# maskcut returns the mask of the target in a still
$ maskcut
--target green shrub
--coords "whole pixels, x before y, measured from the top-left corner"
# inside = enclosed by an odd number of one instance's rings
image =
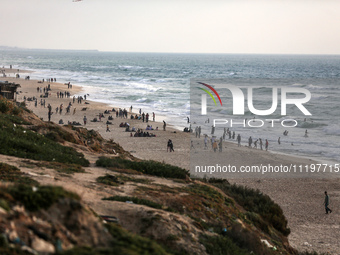
[[[7,182],[12,182],[20,184],[37,185],[39,185],[39,183],[33,179],[26,176],[24,176],[24,172],[23,174],[19,169],[14,166],[13,166],[3,163],[0,162],[0,181]]]
[[[145,174],[152,175],[160,177],[170,178],[185,179],[188,174],[189,176],[189,171],[179,167],[150,160],[139,161],[139,162],[120,158],[118,157],[114,158],[100,157],[97,161],[95,165],[108,168],[127,169],[131,169]]]
[[[0,199],[0,207],[7,211],[11,210],[10,209],[10,208],[6,200],[2,199]]]
[[[65,190],[61,187],[55,186],[40,186],[36,188],[26,185],[17,185],[8,187],[8,193],[15,199],[19,201],[24,205],[27,210],[32,211],[36,211],[40,209],[48,209],[51,205],[57,201],[62,198],[69,198],[73,199],[78,200],[80,199],[78,195],[74,193]]]
[[[101,176],[96,179],[97,182],[100,183],[101,183],[112,186],[118,186],[119,184],[123,184],[117,177],[112,175],[106,174],[105,176]]]
[[[255,254],[264,255],[268,255],[272,254],[270,250],[261,242],[259,235],[258,235],[254,232],[242,227],[242,225],[238,223],[236,223],[229,228],[226,234],[227,237],[235,244],[239,247],[246,250],[255,252]]]
[[[282,210],[278,204],[271,200],[269,196],[263,194],[258,190],[251,189],[246,187],[235,185],[230,185],[226,183],[222,184],[217,183],[213,185],[219,188],[229,196],[234,198],[237,203],[244,207],[247,211],[256,213],[262,217],[262,219],[284,235],[288,236],[291,230],[287,226],[287,220],[284,215]],[[256,219],[254,225],[264,224],[258,219]],[[261,229],[266,230],[267,228],[261,225]],[[250,218],[254,220],[254,217]]]
[[[16,119],[12,116],[0,114],[0,135],[0,154],[9,155],[24,158],[28,158],[36,160],[53,161],[64,163],[78,164],[84,166],[88,166],[89,163],[82,153],[78,153],[75,149],[61,145],[41,135],[16,125],[20,119]]]
[[[149,184],[153,182],[153,181],[148,179],[142,178],[133,178],[128,176],[122,175],[117,175],[118,179],[124,182],[133,182],[138,183]]]
[[[201,197],[205,198],[211,201],[213,201],[219,203],[224,201],[224,198],[221,193],[216,190],[213,188],[206,185],[194,184],[188,186],[187,191],[191,193],[197,194]]]
[[[153,255],[151,254],[158,255],[164,255],[168,254],[163,247],[162,247],[154,241],[147,238],[132,234],[128,232],[122,228],[114,224],[109,224],[107,227],[114,240],[112,245],[116,251],[121,251],[116,254],[136,254]]]
[[[152,180],[140,178],[133,178],[128,176],[122,175],[115,175],[115,176],[108,174],[104,175],[106,176],[101,176],[96,179],[97,182],[102,183],[108,185],[114,186],[118,186],[120,184],[124,184],[124,182],[134,182],[139,183],[148,184],[152,182]]]
[[[144,205],[157,209],[162,209],[162,205],[149,200],[144,199],[140,199],[136,197],[122,196],[114,196],[110,197],[101,199],[103,200],[118,201],[122,202],[131,201],[136,204]]]
[[[245,249],[242,249],[235,244],[229,237],[220,236],[220,235],[213,236],[207,235],[205,235],[200,238],[200,243],[202,243],[205,247],[208,254],[215,255],[248,255],[249,251]]]
[[[56,125],[50,125],[52,126],[48,126],[49,133],[48,131],[44,136],[51,140],[56,142],[60,142],[67,141],[73,143],[77,143],[77,142],[74,136],[69,132],[65,130],[61,127]],[[38,125],[37,129],[41,128]]]
[[[12,113],[15,115],[19,115],[21,113],[21,109],[17,107],[15,107],[12,109]]]
[[[0,112],[4,113],[8,112],[10,108],[10,104],[9,103],[6,99],[1,96],[0,97]]]

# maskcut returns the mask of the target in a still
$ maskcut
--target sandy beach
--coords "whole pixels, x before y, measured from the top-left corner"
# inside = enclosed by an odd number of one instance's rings
[[[152,112],[148,123],[130,118],[131,113],[128,113],[128,118],[116,117],[116,112],[105,113],[99,122],[91,122],[95,118],[99,119],[99,114],[106,110],[110,111],[113,107],[117,110],[119,106],[105,104],[91,101],[91,95],[88,95],[82,87],[72,84],[72,89],[66,84],[55,82],[40,81],[15,78],[18,69],[4,69],[8,77],[1,77],[0,81],[13,82],[22,85],[18,90],[17,101],[22,102],[26,98],[26,106],[42,119],[48,121],[48,103],[52,108],[51,121],[58,124],[61,119],[65,125],[69,122],[78,122],[84,127],[97,131],[106,139],[112,139],[136,157],[143,159],[150,159],[179,166],[190,170],[190,155],[198,163],[207,156],[219,158],[219,153],[214,153],[211,149],[203,150],[204,144],[203,139],[193,139],[195,148],[190,154],[190,134],[177,130],[167,124],[166,131],[163,131],[163,119],[157,116],[155,122],[152,121]],[[338,239],[340,232],[338,223],[340,219],[339,213],[340,191],[339,179],[334,175],[329,178],[305,178],[306,176],[280,179],[276,178],[265,179],[255,178],[233,178],[230,182],[245,185],[260,190],[268,195],[281,206],[287,219],[291,232],[289,239],[291,245],[301,251],[306,250],[315,250],[319,252],[329,252],[333,254],[339,254],[340,246]],[[224,143],[223,153],[229,157],[225,161],[238,166],[245,165],[257,165],[264,162],[271,165],[289,164],[304,165],[312,163],[314,159],[295,157],[248,148],[244,146],[239,147],[235,144]],[[150,131],[156,137],[131,137],[131,132],[126,132],[124,127],[119,127],[122,122],[127,122],[132,127],[139,128],[145,130],[148,124],[155,129]],[[325,215],[323,204],[323,193],[327,189],[331,199],[331,207],[334,212],[330,215]],[[47,88],[50,84],[49,96],[45,98],[40,96],[43,95],[37,87]],[[175,152],[167,152],[167,142],[170,138],[173,142]],[[87,99],[79,105],[76,98],[73,103],[73,96],[81,96],[87,95]],[[59,98],[57,92],[70,92],[70,97]],[[56,108],[62,104],[64,109],[61,114],[56,112]],[[71,101],[70,113],[66,114],[66,108]],[[37,98],[37,105],[28,98]],[[134,109],[133,116],[140,109]],[[45,99],[45,107],[40,103]],[[84,125],[84,115],[88,122]],[[108,120],[109,116],[113,116],[113,120]],[[113,124],[106,125],[107,120]],[[30,72],[19,70],[25,74]]]
[[[52,105],[52,112],[51,121],[58,124],[61,119],[65,125],[69,122],[79,122],[82,126],[99,132],[104,138],[108,140],[112,139],[119,144],[126,150],[130,152],[135,156],[142,159],[150,159],[175,165],[189,169],[189,160],[190,138],[189,134],[177,130],[169,125],[166,126],[166,131],[163,131],[163,119],[157,115],[154,123],[152,120],[152,113],[149,112],[150,117],[148,123],[139,120],[131,119],[130,109],[126,109],[128,112],[128,118],[120,117],[116,118],[116,112],[111,112],[107,114],[99,121],[99,114],[107,110],[111,111],[112,109],[119,110],[119,106],[105,104],[91,101],[91,96],[86,93],[82,87],[74,85],[70,89],[67,85],[56,82],[52,82],[31,80],[18,79],[13,77],[17,69],[6,69],[6,72],[11,71],[12,75],[0,79],[20,84],[21,86],[18,90],[17,101],[24,102],[24,97],[29,98],[37,97],[37,106],[35,106],[35,101],[30,101],[26,100],[27,107],[44,120],[48,121],[48,104]],[[121,123],[129,123],[130,127],[138,128],[156,135],[156,137],[131,137],[131,132],[125,132],[125,127],[119,127]],[[37,92],[37,87],[48,87],[49,83],[51,89],[49,98],[43,98],[39,97],[44,93]],[[79,95],[83,96],[87,94],[87,99],[78,104],[76,99],[73,104],[73,95]],[[175,153],[167,152],[167,143],[170,138],[173,141]],[[57,98],[57,92],[70,92],[70,98]],[[72,105],[69,114],[66,114],[66,108],[71,101]],[[56,107],[60,108],[63,103],[63,110],[62,114],[56,112]],[[107,132],[107,121],[112,122],[109,126],[110,132]],[[145,130],[148,124],[155,130]],[[134,117],[139,109],[132,109]],[[87,119],[87,123],[84,126],[84,115]],[[41,100],[45,100],[45,107],[41,104]],[[98,122],[92,122],[93,118],[97,118]],[[113,117],[113,120],[108,120],[109,115]],[[25,70],[21,72],[27,73]]]

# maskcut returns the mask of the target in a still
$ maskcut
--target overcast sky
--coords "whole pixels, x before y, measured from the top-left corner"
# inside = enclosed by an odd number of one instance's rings
[[[0,0],[0,21],[1,27],[0,46],[53,49],[94,49],[102,51],[129,52],[178,52],[211,53],[242,53],[319,54],[340,54],[340,0],[178,0],[84,0],[76,3],[71,0]]]

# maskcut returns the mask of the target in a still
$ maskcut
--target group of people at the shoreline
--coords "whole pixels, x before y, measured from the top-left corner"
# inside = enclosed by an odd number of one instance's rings
[[[88,94],[81,96],[74,96],[71,98],[71,93],[68,91],[59,91],[52,93],[51,85],[49,84],[46,86],[37,86],[36,92],[41,95],[36,97],[28,98],[24,97],[24,101],[34,101],[35,107],[38,107],[38,99],[40,96],[40,106],[45,108],[47,104],[48,113],[47,111],[48,120],[50,123],[53,113],[58,114],[60,117],[64,112],[64,105],[63,101],[54,108],[55,112],[53,110],[53,106],[49,103],[46,103],[46,99],[47,99],[53,95],[58,99],[70,99],[66,107],[65,115],[71,114],[71,109],[73,106],[73,116],[76,112],[76,108],[74,106],[76,99],[78,104],[90,104],[86,101]],[[157,115],[154,112],[150,115],[149,113],[142,112],[142,109],[139,109],[139,113],[132,113],[133,106],[131,106],[129,114],[126,109],[119,108],[117,109],[114,108],[104,111],[104,113],[100,113],[93,118],[90,122],[102,122],[102,118],[106,118],[104,114],[109,114],[108,119],[105,123],[106,125],[106,132],[111,132],[109,125],[113,124],[112,122],[113,118],[112,113],[114,113],[115,117],[125,119],[141,120],[142,122],[149,123],[151,115],[154,123]],[[145,129],[132,127],[131,129],[129,122],[122,123],[118,126],[124,127],[126,132],[130,132],[130,137],[156,137],[156,134],[149,131],[159,131],[158,126],[154,129],[151,125],[147,124]],[[88,123],[88,118],[85,113],[82,119],[83,123],[75,121],[69,121],[65,124],[62,118],[57,121],[60,124],[78,125],[82,125],[82,123],[85,127]],[[167,145],[167,151],[174,152],[173,143],[170,139]],[[163,130],[166,131],[166,123],[163,119]],[[70,83],[66,83],[68,89],[71,89],[72,87]],[[52,78],[46,80],[49,82],[56,81]],[[88,107],[84,107],[81,111],[86,111]],[[44,79],[38,83],[44,83],[46,79]]]
[[[241,143],[242,137],[241,139],[241,134],[236,135],[235,131],[232,131],[228,128],[224,128],[224,130],[223,134],[219,139],[214,136],[215,131],[215,127],[213,126],[212,125],[211,133],[211,137],[209,137],[206,133],[204,136],[204,150],[208,149],[208,139],[210,139],[211,147],[214,152],[216,152],[218,148],[221,153],[222,151],[223,145],[223,141],[226,141],[227,137],[230,140],[236,140],[239,148],[241,145],[242,147]],[[269,140],[260,138],[254,139],[253,139],[251,135],[248,139],[246,147],[251,148],[263,150],[265,149],[267,152],[269,148]],[[190,125],[190,128],[185,128],[188,130],[187,132],[194,132],[196,138],[200,138],[201,136],[202,130],[201,126],[196,126],[195,130],[193,131]],[[286,129],[283,133],[284,136],[288,136],[288,132]],[[279,137],[277,141],[279,146],[281,143],[281,137]],[[304,137],[308,137],[308,130],[305,130],[305,132]],[[193,143],[191,143],[191,149],[195,148],[194,147]],[[295,145],[292,142],[291,145]],[[186,132],[187,131],[185,129],[184,132]]]
[[[240,134],[236,135],[235,131],[232,131],[228,128],[224,128],[224,130],[223,134],[219,139],[214,136],[214,126],[211,133],[212,135],[210,138],[210,144],[213,151],[216,152],[218,148],[219,152],[222,152],[223,145],[223,141],[225,141],[227,136],[228,138],[229,136],[229,140],[235,140],[236,137],[236,140],[239,148],[241,145],[241,141],[242,139]],[[248,148],[258,148],[258,143],[259,145],[259,149],[263,150],[263,146],[267,152],[269,146],[269,142],[267,138],[263,143],[263,141],[260,137],[256,140],[254,142],[251,136],[248,139]],[[200,139],[201,135],[201,126],[196,126],[195,131],[195,137]],[[208,148],[208,142],[209,138],[207,134],[205,134],[204,137],[204,149],[207,150]],[[194,146],[192,142],[191,145],[191,149],[194,149]]]

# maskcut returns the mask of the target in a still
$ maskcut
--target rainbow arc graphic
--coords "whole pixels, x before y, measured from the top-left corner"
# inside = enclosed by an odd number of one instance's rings
[[[217,97],[222,107],[222,102],[220,97],[218,93],[216,91],[212,86],[202,82],[197,82],[200,84],[210,89]],[[206,115],[206,94],[202,94],[202,109],[201,113],[202,115]],[[213,100],[215,104],[216,107],[217,105],[217,103],[212,93],[208,90],[204,88],[198,87],[200,89],[207,93]]]
[[[212,86],[202,82],[197,82],[200,84],[205,86],[211,90],[212,90],[219,100],[219,101],[222,107],[222,102],[220,97],[218,93],[216,91]],[[216,101],[214,97],[211,93],[211,92],[206,89],[198,87],[200,89],[206,92],[213,100],[215,104],[215,106],[217,105]]]

